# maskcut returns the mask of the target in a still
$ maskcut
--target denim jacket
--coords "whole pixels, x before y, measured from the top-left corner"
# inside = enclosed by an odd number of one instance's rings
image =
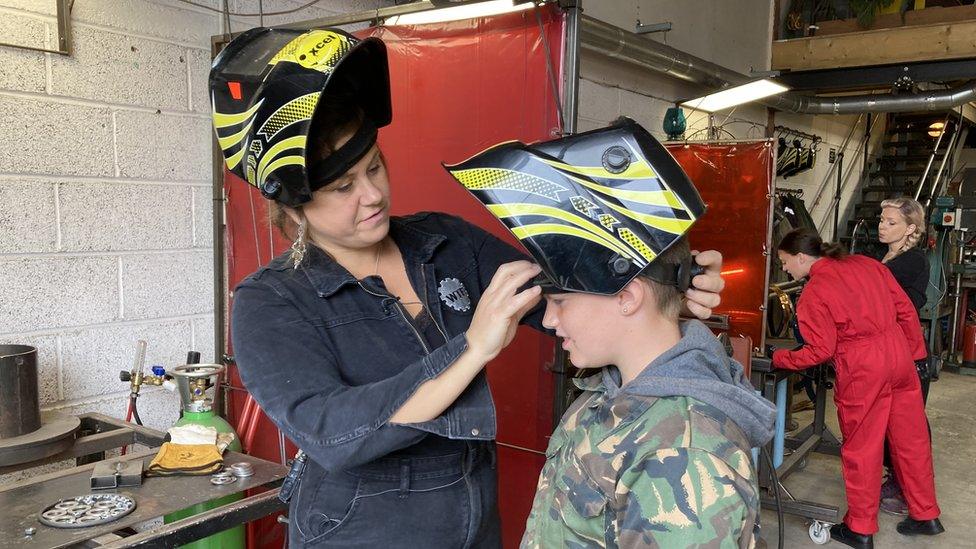
[[[295,270],[285,253],[243,281],[235,290],[232,320],[232,338],[237,365],[244,384],[270,419],[326,472],[354,468],[421,441],[428,432],[451,439],[492,440],[496,435],[495,411],[484,373],[480,373],[453,405],[432,421],[407,425],[389,424],[389,419],[422,383],[439,375],[467,348],[465,334],[480,296],[500,264],[526,258],[522,253],[481,229],[456,217],[435,213],[422,213],[391,219],[390,234],[401,251],[410,281],[445,337],[446,344],[436,349],[427,349],[403,307],[387,292],[380,277],[370,276],[359,281],[316,246],[310,246],[302,264]],[[541,329],[541,306],[523,320]],[[471,303],[465,307],[464,292]]]

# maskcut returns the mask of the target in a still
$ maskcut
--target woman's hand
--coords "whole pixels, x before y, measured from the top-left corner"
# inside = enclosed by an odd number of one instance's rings
[[[692,286],[685,293],[686,299],[686,308],[689,313],[701,319],[706,319],[711,316],[713,308],[717,307],[721,301],[720,293],[724,288],[725,283],[721,276],[722,256],[720,252],[713,250],[707,250],[700,253],[693,252],[695,261],[705,269],[705,273],[692,278]]]
[[[480,299],[466,334],[469,350],[481,358],[486,362],[496,357],[513,339],[519,322],[524,315],[538,303],[541,297],[541,289],[537,285],[518,293],[518,289],[527,283],[541,271],[538,265],[525,261],[515,261],[499,267]]]

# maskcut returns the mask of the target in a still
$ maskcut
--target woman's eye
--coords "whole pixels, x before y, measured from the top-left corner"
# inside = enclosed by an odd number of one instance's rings
[[[375,165],[368,168],[368,172],[371,174],[375,174],[379,171],[381,166],[378,164]]]
[[[345,193],[351,191],[353,185],[351,183],[349,184],[345,184],[335,189],[336,192]]]

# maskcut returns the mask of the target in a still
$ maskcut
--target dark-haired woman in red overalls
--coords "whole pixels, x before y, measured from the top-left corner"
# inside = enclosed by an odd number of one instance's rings
[[[795,279],[809,278],[798,302],[797,315],[805,343],[799,350],[774,352],[773,365],[779,368],[800,370],[833,360],[836,372],[835,400],[843,439],[841,455],[848,507],[843,523],[831,527],[831,538],[852,547],[871,549],[877,526],[884,440],[887,435],[896,472],[909,506],[909,517],[897,525],[898,532],[905,535],[934,535],[943,532],[935,492],[931,450],[918,375],[913,361],[927,357],[924,342],[915,308],[884,264],[863,256],[848,256],[839,245],[823,243],[816,232],[799,228],[784,237],[777,252],[785,270]]]

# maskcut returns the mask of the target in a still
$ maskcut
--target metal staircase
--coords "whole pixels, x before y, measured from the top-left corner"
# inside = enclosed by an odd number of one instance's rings
[[[840,240],[849,246],[856,230],[857,252],[869,251],[877,245],[877,221],[880,214],[880,204],[883,199],[900,196],[916,197],[925,205],[935,180],[944,181],[950,177],[945,168],[949,165],[945,157],[958,141],[956,133],[961,131],[964,139],[969,124],[959,118],[957,111],[940,112],[889,114],[886,126],[885,137],[875,168],[861,184],[855,201],[849,212],[846,228]],[[933,130],[936,136],[929,135],[930,127],[936,123],[944,124],[947,129],[940,138],[937,131]]]

